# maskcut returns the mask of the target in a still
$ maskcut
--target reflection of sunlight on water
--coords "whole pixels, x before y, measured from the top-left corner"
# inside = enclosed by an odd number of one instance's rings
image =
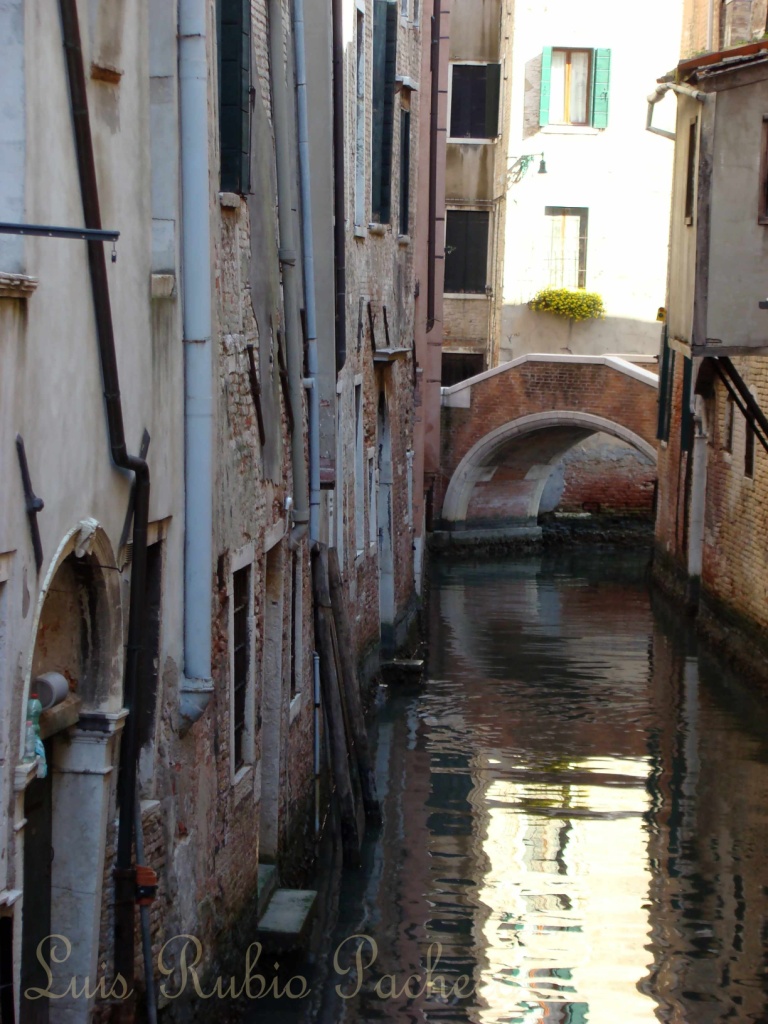
[[[558,766],[547,781],[525,779],[525,771],[514,770],[515,779],[505,778],[503,764],[489,757],[486,772],[494,779],[483,786],[487,812],[486,836],[482,846],[488,865],[478,896],[491,912],[482,926],[486,963],[480,972],[478,1021],[488,1022],[583,1021],[592,1024],[630,1024],[655,1021],[656,1002],[637,991],[638,966],[647,962],[648,918],[644,908],[650,880],[643,816],[650,806],[644,782],[650,768],[642,760],[600,757]]]

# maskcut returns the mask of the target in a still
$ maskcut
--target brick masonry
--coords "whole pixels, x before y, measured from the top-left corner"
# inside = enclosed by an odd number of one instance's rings
[[[472,387],[470,409],[444,407],[442,411],[440,508],[450,479],[464,455],[490,432],[524,416],[537,413],[570,412],[590,413],[629,429],[649,444],[655,446],[656,414],[656,390],[645,383],[603,364],[528,361],[510,370],[486,377]],[[562,454],[585,436],[584,430],[576,430],[565,425],[558,440],[551,429],[527,435],[505,455],[501,452],[492,459],[493,464],[503,464],[510,480],[522,480],[534,463],[548,463],[558,451]],[[516,516],[525,513],[515,509],[509,514]]]

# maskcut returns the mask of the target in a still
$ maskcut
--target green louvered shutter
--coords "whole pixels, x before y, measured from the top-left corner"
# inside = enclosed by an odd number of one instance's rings
[[[551,81],[552,47],[544,47],[542,54],[541,90],[540,95],[540,118],[539,122],[541,126],[549,124],[550,93]]]
[[[593,127],[603,129],[608,125],[611,56],[611,49],[594,49],[593,74],[592,121]]]

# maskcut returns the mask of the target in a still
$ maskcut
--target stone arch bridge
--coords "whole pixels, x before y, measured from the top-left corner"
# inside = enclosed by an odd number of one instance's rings
[[[624,441],[655,463],[658,375],[617,356],[528,354],[442,390],[440,475],[436,482],[434,510],[436,528],[446,530],[529,529],[536,525],[542,494],[555,466],[570,448],[594,433],[603,432]],[[481,494],[493,487],[492,515]]]

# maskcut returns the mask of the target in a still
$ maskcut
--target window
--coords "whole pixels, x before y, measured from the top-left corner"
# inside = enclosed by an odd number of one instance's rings
[[[586,288],[588,208],[545,207],[545,214],[549,222],[549,255],[548,262],[549,276],[548,282],[551,287]]]
[[[483,354],[463,353],[450,353],[443,350],[441,362],[441,386],[449,387],[480,373],[485,369]]]
[[[363,418],[362,395],[362,383],[356,383],[354,391],[355,411],[355,449],[354,472],[355,498],[355,542],[357,555],[362,554],[364,547],[364,501],[365,487],[363,461]]]
[[[398,4],[389,0],[374,0],[372,111],[372,218],[374,222],[389,223],[391,213],[391,188],[394,117],[394,94],[396,67]]]
[[[540,125],[559,124],[590,126],[602,129],[607,127],[608,118],[611,54],[610,49],[557,48],[545,47],[542,56],[542,72],[540,106]]]
[[[232,623],[233,747],[232,764],[235,771],[242,767],[246,760],[247,714],[247,697],[252,676],[251,668],[251,565],[246,565],[232,573]]]
[[[768,224],[768,114],[763,115],[761,150],[758,219],[758,223],[763,224]]]
[[[409,234],[409,199],[410,177],[410,111],[401,108],[400,137],[400,198],[399,221],[399,233],[404,236]]]
[[[219,120],[221,175],[221,190],[246,194],[250,187],[251,70],[250,50],[251,44],[251,26],[250,3],[246,0],[221,0],[219,7],[219,95],[220,101]]]
[[[487,281],[487,263],[490,215],[488,211],[450,209],[446,211],[445,274],[444,292],[449,293],[464,293],[485,294]]]
[[[754,478],[755,450],[755,431],[752,423],[748,418],[745,422],[746,431],[745,442],[744,473],[745,477]]]
[[[685,204],[685,221],[686,225],[692,225],[694,220],[694,210],[696,187],[697,138],[697,119],[693,119],[689,127]]]
[[[361,227],[365,222],[365,173],[366,163],[365,130],[366,125],[365,116],[365,17],[364,12],[357,9],[356,54],[356,127],[355,150],[355,224]]]
[[[735,405],[732,397],[728,394],[725,407],[723,438],[723,450],[729,453],[733,452],[734,425],[735,419]]]
[[[675,360],[675,352],[668,344],[667,327],[665,323],[663,330],[659,380],[657,439],[667,442],[669,438],[671,419],[674,384]]]
[[[292,699],[300,693],[302,688],[303,668],[303,604],[302,583],[303,577],[302,566],[303,562],[301,549],[292,553],[291,560],[291,635],[290,658],[290,695]]]
[[[377,491],[376,469],[374,460],[375,452],[375,448],[369,448],[367,460],[368,466],[368,504],[369,526],[369,546],[375,547],[377,543],[377,502],[378,498]]]
[[[144,683],[140,697],[137,721],[138,744],[141,748],[152,744],[154,740],[156,707],[159,675],[161,622],[162,614],[162,581],[163,547],[161,540],[147,546],[146,555],[146,575],[145,579],[147,610],[147,619],[146,646],[144,654]]]
[[[500,85],[500,64],[457,64],[451,65],[451,96],[450,137],[456,139],[474,139],[479,140],[495,138],[498,134],[498,120]]]

